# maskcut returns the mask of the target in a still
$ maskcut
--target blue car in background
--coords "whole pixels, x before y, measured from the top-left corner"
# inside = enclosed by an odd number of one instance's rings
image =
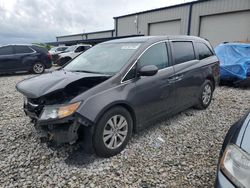
[[[250,86],[250,44],[236,43],[224,43],[226,44],[221,44],[215,48],[215,50],[216,54],[220,61],[220,77],[221,83],[228,83],[236,85],[239,84],[249,84]]]

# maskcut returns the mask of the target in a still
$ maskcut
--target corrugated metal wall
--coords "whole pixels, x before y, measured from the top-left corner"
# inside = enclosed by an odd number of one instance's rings
[[[200,22],[199,36],[205,38],[209,39],[210,43],[214,46],[216,46],[221,43],[224,42],[246,41],[249,40],[250,42],[250,10],[248,11],[241,11],[229,13],[219,14],[207,16],[202,16]]]
[[[57,37],[57,41],[60,42],[70,41],[77,40],[94,39],[104,38],[108,38],[113,36],[113,34],[114,30],[109,30],[107,31],[98,32],[88,33],[84,33],[77,35],[61,36]]]
[[[210,0],[212,1],[208,1],[194,4],[193,7],[192,17],[191,26],[191,35],[195,35],[197,36],[199,35],[200,23],[201,16],[219,14],[224,13],[237,11],[250,10],[250,0]],[[249,21],[250,23],[250,19],[249,17]]]
[[[137,13],[131,15],[127,15],[115,18],[115,26],[116,32],[115,36],[125,36],[142,34],[145,35],[150,35],[150,24],[154,34],[164,34],[163,29],[172,25],[174,25],[176,29],[170,29],[166,30],[166,34],[181,34],[186,35],[190,30],[190,35],[200,36],[201,27],[201,20],[206,20],[205,17],[208,16],[221,14],[222,15],[226,13],[235,12],[250,11],[250,0],[206,0],[198,2],[187,3],[183,5],[163,8],[145,12]],[[58,41],[69,41],[76,40],[93,39],[113,37],[112,33],[115,31],[109,31],[97,32],[68,36],[57,37]],[[245,27],[239,28],[239,32],[241,28],[245,32],[244,36],[249,34],[246,34]],[[190,25],[189,24],[189,17],[190,13],[192,13]],[[232,21],[237,21],[237,17],[233,17]],[[179,21],[180,25],[176,25],[175,21]],[[229,28],[225,26],[225,27],[225,34]],[[231,33],[230,37],[231,36],[235,36],[235,33]],[[157,23],[159,24],[157,29]],[[190,11],[192,6],[192,11]],[[177,29],[179,32],[177,33]],[[250,23],[250,17],[249,20]]]
[[[188,24],[190,5],[184,5],[177,7],[169,8],[141,13],[139,13],[136,15],[131,15],[119,17],[116,18],[117,27],[117,36],[123,36],[127,35],[140,34],[149,35],[149,27],[150,23],[175,20],[181,19],[180,34],[188,34]],[[211,1],[197,2],[193,3],[191,21],[190,34],[193,35],[199,36],[200,26],[200,22],[201,18],[207,15],[221,14],[225,13],[241,11],[250,10],[250,0],[209,0]],[[250,17],[249,20],[250,23]]]
[[[106,32],[92,33],[87,34],[87,38],[90,39],[105,38],[112,37],[112,31],[104,31]]]
[[[57,37],[57,42],[74,41],[72,40],[82,40],[82,36],[80,33],[79,35],[69,36],[67,36]]]
[[[132,16],[123,17],[123,18],[117,20],[117,27],[116,25],[117,31],[117,36],[121,36],[132,35],[137,34],[137,28],[135,20],[136,20],[136,15],[132,15]]]
[[[154,23],[166,21],[179,20],[180,18],[181,22],[181,29],[180,34],[185,34],[187,30],[188,19],[187,14],[188,16],[189,6],[182,6],[180,7],[179,7],[168,9],[151,12],[143,13],[141,14],[124,17],[118,18],[117,21],[117,36],[124,36],[128,35],[141,34],[148,35],[149,31],[149,24]]]

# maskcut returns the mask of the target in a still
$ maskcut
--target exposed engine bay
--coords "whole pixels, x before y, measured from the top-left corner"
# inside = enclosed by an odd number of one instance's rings
[[[35,124],[35,127],[40,133],[41,142],[52,141],[58,144],[63,143],[74,143],[78,138],[78,132],[81,131],[83,136],[87,138],[89,133],[87,127],[89,127],[90,123],[88,120],[83,117],[78,117],[77,114],[74,118],[71,116],[62,119],[62,121],[48,122],[44,123],[40,121],[42,115],[47,107],[51,105],[62,105],[66,104],[73,99],[73,98],[110,78],[110,76],[102,75],[91,76],[85,77],[78,79],[72,76],[67,80],[74,78],[74,80],[62,88],[62,85],[52,92],[46,94],[36,98],[30,97],[30,93],[26,93],[26,87],[21,88],[17,88],[24,94],[28,95],[24,103],[24,110],[26,115],[30,117],[32,122]],[[37,84],[41,84],[35,91],[42,93],[41,90],[46,91],[50,88],[42,87],[42,82]],[[48,82],[55,83],[50,86],[54,87],[59,85],[60,81],[56,82],[52,80],[48,80]],[[79,127],[83,124],[84,126]]]
[[[69,101],[78,95],[99,84],[103,82],[109,78],[110,77],[99,76],[101,77],[93,77],[83,78],[79,80],[73,82],[67,85],[65,88],[57,90],[51,93],[45,95],[38,98],[28,98],[29,101],[36,104],[45,105],[61,104],[65,103]]]
[[[109,78],[110,77],[104,76],[101,76],[97,77],[89,77],[80,79],[69,84],[62,89],[57,90],[51,93],[45,95],[38,98],[27,98],[27,102],[26,107],[29,112],[35,113],[36,117],[38,118],[43,110],[44,106],[48,105],[63,104],[68,102],[75,97],[80,94],[97,85],[103,82]],[[32,119],[34,118],[33,116]]]

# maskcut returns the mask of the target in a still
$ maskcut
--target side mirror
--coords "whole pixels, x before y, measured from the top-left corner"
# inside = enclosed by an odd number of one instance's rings
[[[151,76],[155,75],[158,71],[158,68],[154,65],[147,65],[142,67],[141,67],[138,72],[139,76]]]

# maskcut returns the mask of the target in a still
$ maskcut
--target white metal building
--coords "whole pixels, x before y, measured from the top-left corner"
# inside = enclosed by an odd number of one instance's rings
[[[85,33],[77,35],[63,36],[57,37],[57,42],[80,40],[84,41],[91,38],[92,40],[104,38],[108,40],[118,37],[123,37],[141,35],[175,35],[179,34],[184,35],[193,35],[207,38],[215,46],[222,42],[246,41],[250,41],[250,0],[201,0],[182,4],[150,10],[116,17],[114,17],[115,23],[115,30],[103,31],[95,33]]]

